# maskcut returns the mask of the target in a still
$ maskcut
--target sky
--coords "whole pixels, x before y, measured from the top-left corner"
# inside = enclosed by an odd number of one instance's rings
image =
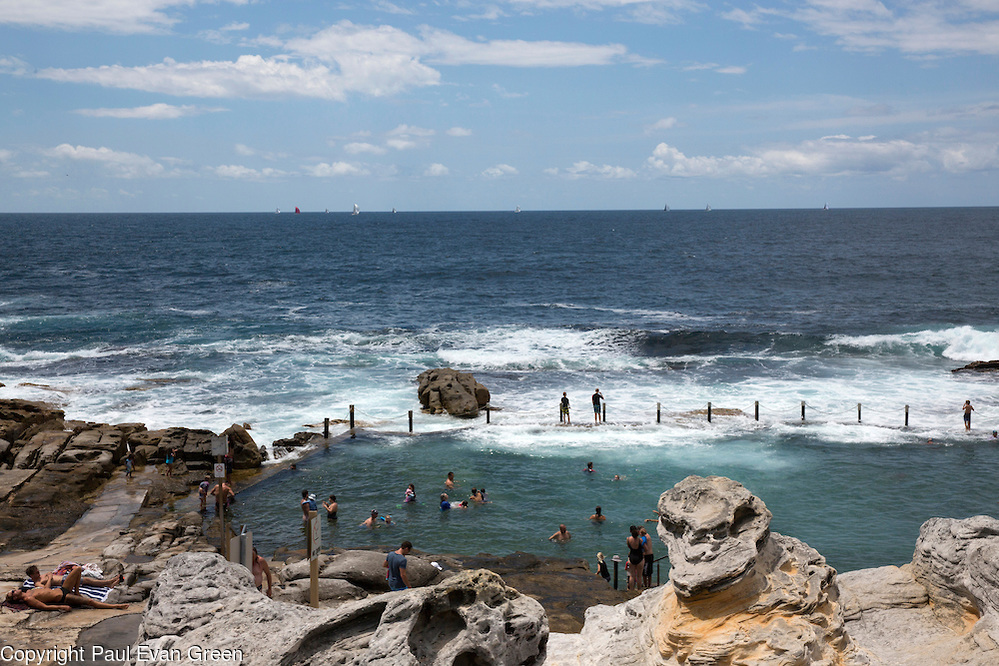
[[[759,0],[753,3],[686,0],[440,0],[431,2],[276,0],[0,0],[0,212],[98,212],[349,211],[355,203],[364,211],[567,210],[699,209],[948,206],[999,205],[999,0]]]

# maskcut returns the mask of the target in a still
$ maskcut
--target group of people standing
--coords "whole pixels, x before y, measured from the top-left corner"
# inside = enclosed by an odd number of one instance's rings
[[[599,423],[603,420],[602,409],[602,405],[604,402],[604,397],[600,392],[598,387],[591,397],[594,415],[594,424]],[[560,420],[569,426],[571,424],[570,413],[570,402],[566,392],[563,392],[560,404]]]

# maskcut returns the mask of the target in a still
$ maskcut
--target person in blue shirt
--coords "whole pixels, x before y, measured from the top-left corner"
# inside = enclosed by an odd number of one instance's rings
[[[406,556],[412,551],[412,544],[408,540],[402,542],[400,548],[387,554],[383,565],[387,570],[387,578],[390,590],[395,591],[408,589],[409,583],[406,569],[407,563]]]
[[[440,511],[448,511],[451,507],[447,493],[441,493],[440,498]]]

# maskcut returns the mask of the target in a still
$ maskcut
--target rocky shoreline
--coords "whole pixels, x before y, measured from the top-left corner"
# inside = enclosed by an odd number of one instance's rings
[[[387,592],[382,552],[334,549],[320,555],[320,609],[308,608],[309,566],[304,553],[283,549],[270,560],[276,582],[273,600],[257,592],[247,569],[224,561],[204,535],[211,529],[189,495],[211,464],[212,432],[177,428],[149,432],[140,424],[113,425],[66,421],[61,411],[39,402],[0,401],[0,538],[0,580],[19,584],[25,563],[84,553],[107,574],[124,577],[108,601],[133,604],[128,611],[21,612],[0,614],[0,645],[39,649],[112,643],[161,651],[170,658],[129,662],[173,664],[197,659],[175,657],[203,647],[240,653],[241,664],[547,664],[582,666],[617,663],[671,666],[724,663],[797,665],[814,664],[999,664],[999,520],[981,515],[963,520],[935,518],[924,523],[910,564],[838,573],[807,543],[770,531],[771,515],[764,502],[735,481],[718,477],[688,477],[660,496],[658,534],[668,548],[673,569],[666,584],[639,594],[613,590],[584,562],[515,553],[506,557],[411,554],[412,590]],[[116,503],[116,492],[142,490],[120,530],[113,521],[91,541],[59,541],[85,525],[101,499]],[[242,425],[223,432],[234,449],[237,474],[258,476],[263,455]],[[166,453],[176,447],[184,453],[171,478],[160,473]],[[304,433],[277,443],[277,450],[310,445],[313,435]],[[132,480],[123,479],[122,459],[132,449],[138,463]]]

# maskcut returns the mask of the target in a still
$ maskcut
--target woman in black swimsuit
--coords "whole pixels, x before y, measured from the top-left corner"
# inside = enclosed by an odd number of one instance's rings
[[[637,526],[633,525],[629,527],[631,535],[626,540],[626,544],[629,550],[628,559],[628,579],[627,590],[638,589],[644,558],[644,549]]]

